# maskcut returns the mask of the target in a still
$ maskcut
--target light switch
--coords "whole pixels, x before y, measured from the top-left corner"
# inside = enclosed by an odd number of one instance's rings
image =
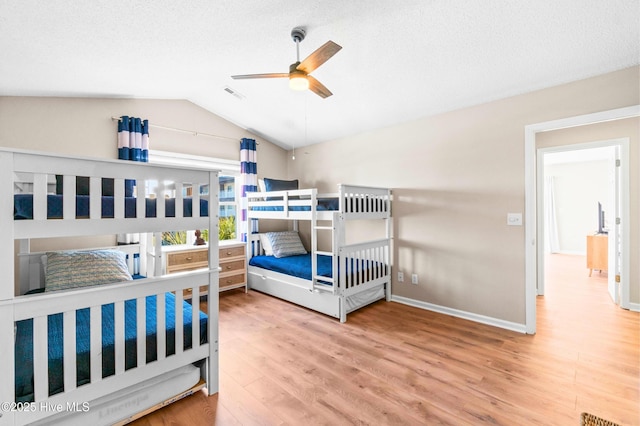
[[[522,213],[508,213],[507,216],[507,225],[514,226],[522,226]]]

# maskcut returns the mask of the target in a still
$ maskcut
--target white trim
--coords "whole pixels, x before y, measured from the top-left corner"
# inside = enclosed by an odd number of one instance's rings
[[[525,159],[525,316],[526,332],[533,335],[536,331],[537,244],[536,183],[536,133],[540,132],[560,129],[640,116],[640,104],[628,107],[561,119],[528,125],[524,127],[525,137],[524,143]]]
[[[204,168],[212,170],[217,170],[225,174],[233,173],[235,174],[240,173],[240,160],[229,160],[210,157],[186,154],[165,151],[153,150],[149,150],[149,163],[162,164]]]
[[[629,307],[627,308],[631,311],[638,312],[640,312],[640,303],[629,303]]]
[[[391,301],[422,309],[463,319],[521,333],[526,333],[526,329],[525,325],[495,318],[455,309],[418,300],[395,295],[392,294]]]

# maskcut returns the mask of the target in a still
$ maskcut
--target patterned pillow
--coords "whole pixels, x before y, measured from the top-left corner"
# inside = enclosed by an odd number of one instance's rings
[[[273,254],[276,258],[280,258],[295,255],[305,254],[307,253],[301,241],[297,231],[287,231],[283,232],[268,232],[267,235],[272,247]]]
[[[97,250],[93,251],[81,251],[47,252],[45,279],[45,291],[51,291],[133,280],[126,263],[126,253],[116,250]]]

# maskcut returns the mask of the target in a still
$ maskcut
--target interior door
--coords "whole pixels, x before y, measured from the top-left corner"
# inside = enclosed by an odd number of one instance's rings
[[[620,290],[621,258],[622,224],[620,220],[621,214],[621,168],[620,145],[613,146],[614,152],[614,158],[610,163],[610,184],[613,189],[610,193],[608,205],[610,206],[610,212],[608,212],[607,225],[609,229],[608,240],[608,291],[614,303],[620,305]]]

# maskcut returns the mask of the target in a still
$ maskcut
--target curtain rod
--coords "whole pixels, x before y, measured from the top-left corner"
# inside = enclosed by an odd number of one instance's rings
[[[240,138],[235,138],[217,135],[207,133],[188,130],[157,125],[153,124],[149,124],[149,127],[179,132],[192,134],[194,136],[205,136],[214,138],[218,138],[231,140],[238,141]],[[112,115],[111,119],[115,121],[120,121],[121,117],[113,117]],[[257,141],[256,144],[260,144]]]

